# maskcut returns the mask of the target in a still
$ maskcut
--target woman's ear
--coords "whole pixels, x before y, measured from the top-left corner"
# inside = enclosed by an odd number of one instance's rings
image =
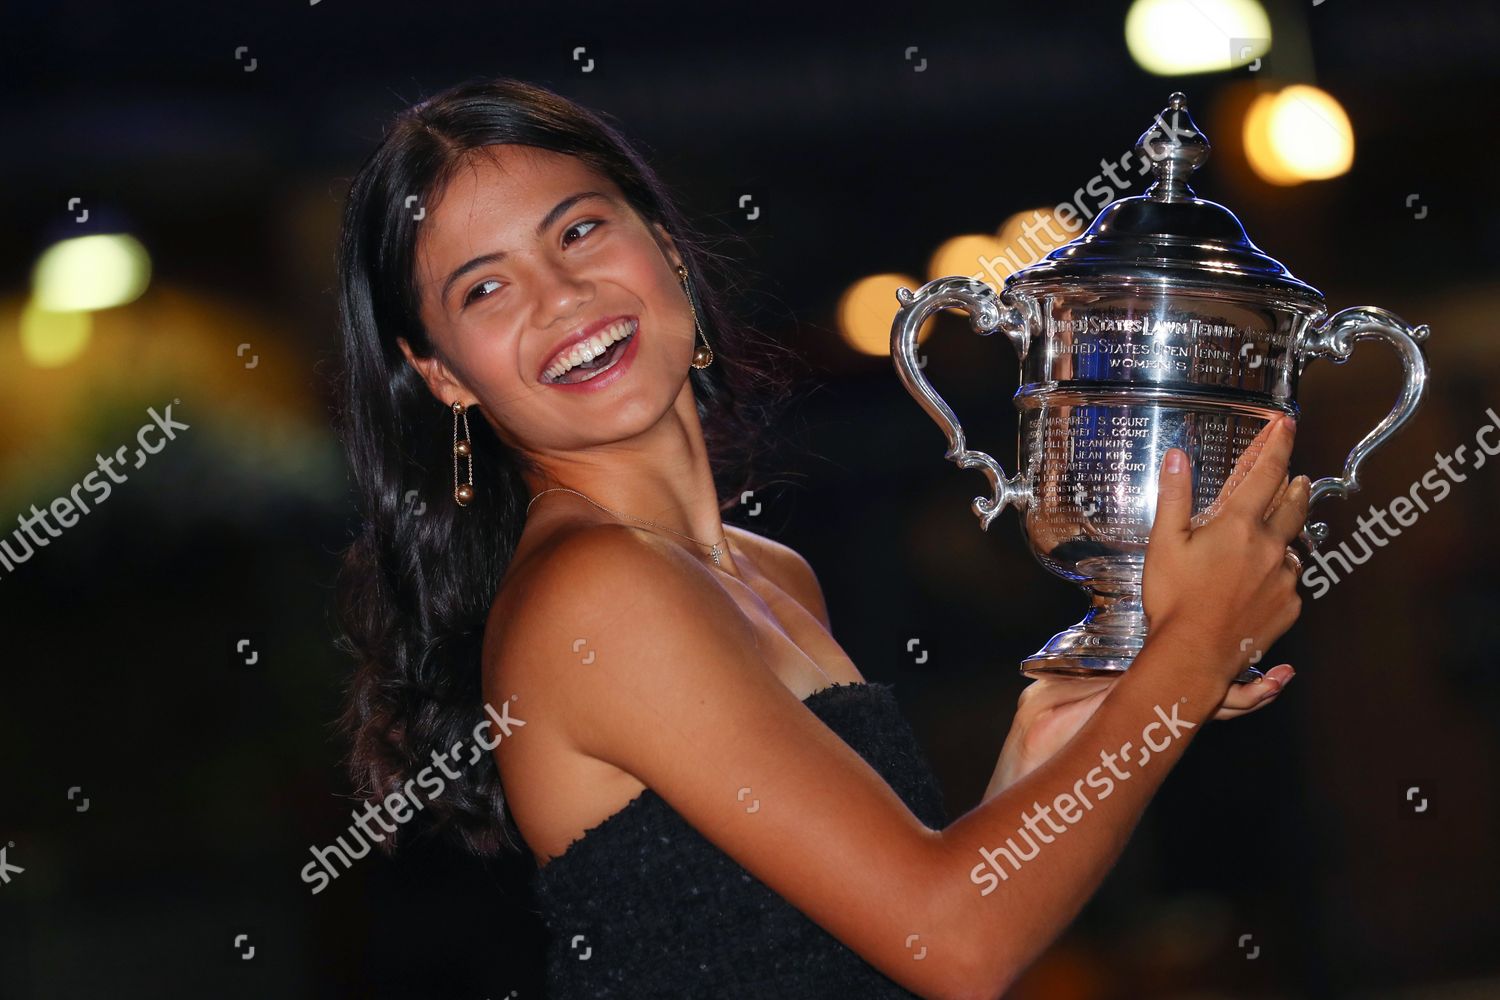
[[[683,266],[683,260],[676,247],[675,242],[662,224],[658,222],[652,222],[652,227],[657,241],[668,261],[674,269]]]
[[[473,396],[453,374],[436,354],[426,358],[415,355],[405,337],[398,337],[397,342],[408,363],[418,372],[436,399],[445,407],[450,407],[455,401],[467,407],[478,401]]]

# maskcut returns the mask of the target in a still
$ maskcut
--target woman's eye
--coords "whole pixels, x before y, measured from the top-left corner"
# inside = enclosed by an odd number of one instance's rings
[[[499,282],[493,279],[488,279],[475,286],[466,296],[464,304],[466,305],[478,298],[485,297],[478,294],[479,290],[488,284],[499,284]]]
[[[569,227],[565,232],[564,246],[569,245],[574,241],[566,239],[568,235],[582,230],[585,236],[594,228],[601,224],[603,220],[584,220]],[[488,297],[489,293],[481,294],[480,290],[489,284],[501,284],[493,279],[488,279],[474,287],[465,297],[463,305],[467,305],[479,298]]]
[[[585,231],[585,235],[595,227],[601,223],[601,220],[586,220],[569,227],[565,232],[565,236],[578,230],[582,227],[591,227]],[[565,238],[564,245],[569,245],[569,242]]]

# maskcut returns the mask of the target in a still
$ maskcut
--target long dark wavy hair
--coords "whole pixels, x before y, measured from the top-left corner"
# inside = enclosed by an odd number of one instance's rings
[[[713,365],[689,374],[723,511],[751,487],[773,413],[786,403],[793,378],[781,365],[792,353],[745,325],[732,325],[720,295],[735,283],[728,264],[685,219],[656,174],[607,118],[534,83],[502,78],[467,80],[401,111],[353,180],[345,204],[338,253],[342,347],[336,422],[352,468],[360,521],[342,562],[337,583],[338,647],[356,660],[338,727],[349,742],[347,765],[360,799],[381,801],[431,763],[431,755],[468,740],[482,715],[480,649],[486,617],[521,533],[529,491],[521,475],[527,458],[501,441],[485,420],[471,422],[475,498],[464,508],[453,502],[452,416],[401,354],[396,338],[404,336],[417,356],[434,351],[420,318],[414,266],[418,222],[410,204],[434,204],[448,180],[483,146],[518,143],[572,156],[614,181],[640,218],[666,228],[688,268],[704,334],[715,353]],[[468,850],[481,856],[525,848],[505,805],[493,756],[485,754],[452,781],[422,809],[427,833],[456,834]],[[380,846],[393,853],[397,838],[391,835]]]

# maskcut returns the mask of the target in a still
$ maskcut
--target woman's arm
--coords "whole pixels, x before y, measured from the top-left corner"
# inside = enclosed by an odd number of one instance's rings
[[[1152,635],[1136,658],[1070,740],[1032,770],[998,790],[993,782],[982,803],[942,831],[947,848],[970,862],[968,873],[991,910],[978,915],[991,947],[986,988],[971,996],[997,997],[1067,928],[1116,862],[1152,796],[1225,696],[1218,672],[1204,669],[1191,637],[1166,629]]]
[[[1154,791],[1223,696],[1223,670],[1201,670],[1188,643],[1168,628],[1155,637],[1072,741],[1035,771],[939,832],[924,826],[871,766],[832,732],[778,680],[758,651],[754,632],[731,597],[681,548],[657,535],[624,525],[604,525],[570,534],[521,583],[525,607],[486,652],[486,698],[514,696],[529,726],[555,726],[579,751],[627,771],[654,790],[707,838],[788,901],[891,978],[924,997],[996,997],[1072,920],[1115,861]],[[984,859],[1013,839],[1030,854],[1019,829],[1029,830],[1040,850],[1001,878]],[[496,748],[498,756],[527,738],[525,729]],[[1141,760],[1146,731],[1160,749]],[[1172,718],[1175,737],[1166,740],[1160,719]],[[744,788],[761,804],[747,813]]]
[[[1011,726],[982,800],[986,801],[1032,771],[1058,751],[1073,737],[1109,694],[1116,677],[1086,678],[1045,675],[1029,683],[1022,691]],[[1251,684],[1231,686],[1213,719],[1226,720],[1252,713],[1273,703],[1295,673],[1290,664],[1281,663]]]

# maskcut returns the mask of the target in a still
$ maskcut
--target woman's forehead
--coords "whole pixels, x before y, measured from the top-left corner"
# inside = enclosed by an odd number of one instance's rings
[[[460,252],[494,252],[519,247],[534,235],[535,226],[558,201],[581,191],[594,190],[620,201],[618,186],[576,157],[530,146],[507,145],[485,147],[474,154],[450,176],[433,203],[425,205],[424,224],[418,227],[418,255],[443,254],[458,245]]]
[[[464,164],[454,171],[429,211],[443,215],[466,215],[472,210],[497,210],[508,207],[515,210],[563,189],[575,190],[579,184],[614,186],[580,158],[537,147],[507,144],[482,147],[468,155]],[[534,219],[520,218],[518,222],[535,223]],[[545,211],[553,202],[549,202],[540,210]]]

